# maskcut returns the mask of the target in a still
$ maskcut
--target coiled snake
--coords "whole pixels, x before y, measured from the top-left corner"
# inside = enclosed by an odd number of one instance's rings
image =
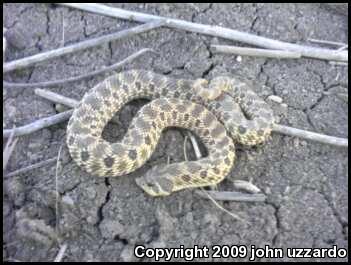
[[[110,177],[125,175],[141,167],[148,160],[155,149],[163,129],[170,126],[186,128],[195,132],[201,139],[208,151],[208,156],[196,161],[188,161],[166,165],[156,165],[143,176],[136,179],[136,183],[146,192],[153,196],[169,195],[173,192],[186,188],[214,185],[222,181],[232,168],[235,158],[235,152],[233,140],[246,145],[254,145],[265,141],[269,135],[274,121],[272,112],[268,105],[261,99],[244,83],[233,78],[222,76],[213,79],[209,82],[204,79],[191,80],[181,79],[175,79],[144,70],[131,70],[113,75],[97,85],[85,94],[69,121],[67,129],[67,144],[71,155],[77,164],[90,173],[97,176]],[[117,111],[128,102],[137,98],[144,98],[153,99],[150,103],[143,106],[134,119],[122,141],[117,143],[111,143],[104,140],[101,136],[104,127]]]

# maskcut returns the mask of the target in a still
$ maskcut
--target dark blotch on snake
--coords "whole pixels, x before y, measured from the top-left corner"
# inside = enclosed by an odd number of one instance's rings
[[[207,176],[207,172],[205,171],[201,171],[200,174],[201,179],[202,178],[206,178]]]
[[[104,164],[107,166],[105,167],[111,168],[113,166],[114,162],[114,158],[109,156],[108,155],[105,159],[104,157]]]
[[[80,157],[81,155],[81,160],[83,161],[87,161],[88,160],[90,156],[88,152],[86,151],[82,151]]]
[[[148,145],[151,145],[151,140],[149,136],[146,136],[144,140],[146,141],[144,142]]]
[[[184,116],[184,121],[188,121],[190,117],[188,113],[187,112]]]
[[[181,177],[183,181],[188,182],[192,179],[191,178],[189,175],[182,175]]]
[[[163,122],[165,120],[165,116],[163,112],[161,114],[160,112],[160,117]]]
[[[230,164],[230,160],[228,157],[226,159],[225,157],[225,161],[224,159],[225,164],[229,166]]]
[[[178,112],[174,111],[172,113],[172,118],[175,119],[177,118],[177,113]]]
[[[130,150],[128,154],[129,158],[133,160],[135,160],[137,158],[137,154],[136,150],[132,149],[134,150]]]
[[[198,127],[200,126],[201,122],[198,118],[195,123],[195,126]]]
[[[141,84],[138,80],[136,83],[135,81],[135,85],[138,90],[142,89],[141,88]]]
[[[69,146],[70,145],[73,145],[75,138],[72,136],[71,136],[68,141]]]
[[[167,88],[163,88],[161,93],[163,96],[167,95],[168,91]]]

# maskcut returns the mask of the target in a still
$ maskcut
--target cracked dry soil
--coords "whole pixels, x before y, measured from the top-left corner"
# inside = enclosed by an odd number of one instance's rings
[[[218,186],[218,190],[233,190],[233,179],[251,180],[269,197],[265,203],[246,203],[224,202],[224,207],[246,219],[248,224],[239,222],[190,190],[185,190],[164,198],[151,198],[135,185],[134,179],[143,174],[154,164],[184,160],[183,151],[184,131],[171,129],[166,131],[150,161],[143,167],[127,176],[109,179],[93,178],[77,167],[71,159],[64,142],[66,122],[20,138],[8,165],[10,171],[56,156],[62,145],[57,185],[60,199],[56,208],[55,179],[56,165],[52,164],[9,179],[4,179],[5,194],[3,198],[3,260],[48,261],[55,259],[60,244],[68,244],[63,261],[132,261],[149,259],[138,259],[133,255],[134,245],[142,244],[148,247],[210,246],[216,244],[282,247],[348,247],[348,155],[346,150],[273,133],[266,145],[250,148],[237,145],[237,162],[230,175]],[[119,41],[52,60],[4,75],[6,80],[16,82],[36,82],[66,78],[95,70],[120,60],[142,48],[149,47],[161,52],[159,57],[146,55],[125,67],[145,69],[175,77],[190,78],[210,78],[226,73],[239,76],[252,82],[254,90],[264,99],[273,94],[283,99],[283,105],[268,101],[281,124],[344,138],[348,137],[348,105],[334,93],[348,93],[348,67],[331,65],[327,62],[309,59],[283,60],[243,57],[239,63],[235,56],[212,54],[209,48],[211,44],[241,45],[230,41],[172,29],[162,28]],[[317,4],[184,4],[110,4],[117,7],[207,24],[218,25],[294,43],[307,43],[308,38],[348,42],[347,17]],[[3,23],[6,28],[9,45],[6,55],[7,61],[31,55],[131,27],[138,24],[48,4],[4,4]],[[3,128],[27,124],[37,119],[55,114],[55,105],[39,97],[30,89],[3,89]],[[118,115],[120,124],[108,124],[104,132],[105,139],[116,141],[123,136],[132,117],[146,101],[139,100],[127,105]],[[78,100],[93,86],[103,80],[103,75],[76,83],[50,89],[55,92]],[[190,143],[186,148],[190,159],[195,159]],[[274,258],[262,258],[258,261],[274,261]],[[242,261],[247,259],[223,259]],[[347,259],[328,259],[332,261]]]

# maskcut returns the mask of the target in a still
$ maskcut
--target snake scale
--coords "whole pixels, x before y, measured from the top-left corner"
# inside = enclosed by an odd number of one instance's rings
[[[208,151],[208,156],[195,161],[187,161],[165,165],[157,165],[152,168],[143,176],[136,179],[136,183],[147,193],[153,196],[165,196],[182,189],[212,185],[220,183],[230,171],[235,161],[234,141],[246,145],[254,145],[264,142],[270,134],[274,120],[272,111],[267,104],[252,91],[247,84],[236,79],[226,76],[220,76],[213,79],[209,82],[204,79],[189,80],[172,78],[144,70],[130,70],[112,75],[88,91],[75,109],[69,121],[67,129],[67,143],[70,154],[77,164],[91,174],[104,177],[113,177],[127,174],[141,167],[150,157],[155,149],[163,129],[170,127],[179,127],[189,129],[199,136]],[[145,98],[153,100],[142,107],[132,121],[125,136],[120,142],[112,143],[105,141],[101,136],[104,128],[109,121],[127,102],[139,98]]]

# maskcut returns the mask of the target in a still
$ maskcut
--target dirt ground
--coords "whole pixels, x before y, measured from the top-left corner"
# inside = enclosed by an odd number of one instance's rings
[[[64,141],[67,121],[20,138],[6,170],[11,171],[57,156],[61,146],[59,167],[54,163],[18,176],[4,179],[5,193],[3,197],[3,260],[53,261],[62,243],[68,246],[62,261],[147,261],[152,259],[134,257],[134,247],[141,244],[147,247],[183,247],[222,245],[241,245],[261,247],[328,247],[348,248],[348,150],[273,133],[267,144],[251,148],[237,145],[237,162],[230,175],[218,186],[218,190],[233,191],[233,179],[250,180],[268,196],[265,203],[247,203],[227,202],[221,203],[226,209],[243,217],[248,223],[237,221],[210,202],[200,197],[192,190],[185,190],[164,198],[153,198],[146,195],[133,181],[157,163],[184,161],[183,144],[186,131],[171,129],[166,131],[150,161],[140,169],[127,176],[113,179],[95,178],[81,170],[71,159]],[[15,82],[38,82],[65,78],[89,72],[119,61],[142,48],[150,47],[160,52],[160,57],[145,55],[125,67],[151,70],[173,77],[210,79],[220,74],[229,74],[241,77],[254,83],[253,89],[271,105],[280,124],[344,138],[348,138],[348,104],[334,93],[348,93],[348,67],[332,65],[324,61],[308,59],[288,60],[243,57],[241,61],[234,56],[214,54],[209,50],[210,44],[244,45],[235,42],[167,28],[162,28],[102,46],[65,56],[6,74],[4,80]],[[110,4],[127,9],[206,24],[218,25],[288,42],[315,45],[307,42],[308,38],[348,42],[348,27],[347,16],[316,4]],[[132,27],[139,24],[48,4],[4,4],[3,23],[7,29],[8,47],[5,60],[10,61],[109,33]],[[20,89],[3,89],[3,128],[20,126],[57,113],[55,104],[35,95],[32,88]],[[106,139],[114,141],[122,138],[132,117],[146,101],[139,100],[126,106],[118,116],[121,124],[109,124],[104,132]],[[49,89],[55,92],[78,100],[92,87],[107,76],[99,76],[83,81]],[[323,260],[318,258],[289,259],[285,256],[280,259],[259,257],[258,261],[293,260]],[[266,99],[272,94],[283,98],[283,105]],[[222,260],[246,261],[249,255],[245,258],[226,258]],[[189,156],[194,157],[190,143],[186,148]],[[348,259],[329,258],[330,262]],[[60,199],[56,201],[56,188]]]

